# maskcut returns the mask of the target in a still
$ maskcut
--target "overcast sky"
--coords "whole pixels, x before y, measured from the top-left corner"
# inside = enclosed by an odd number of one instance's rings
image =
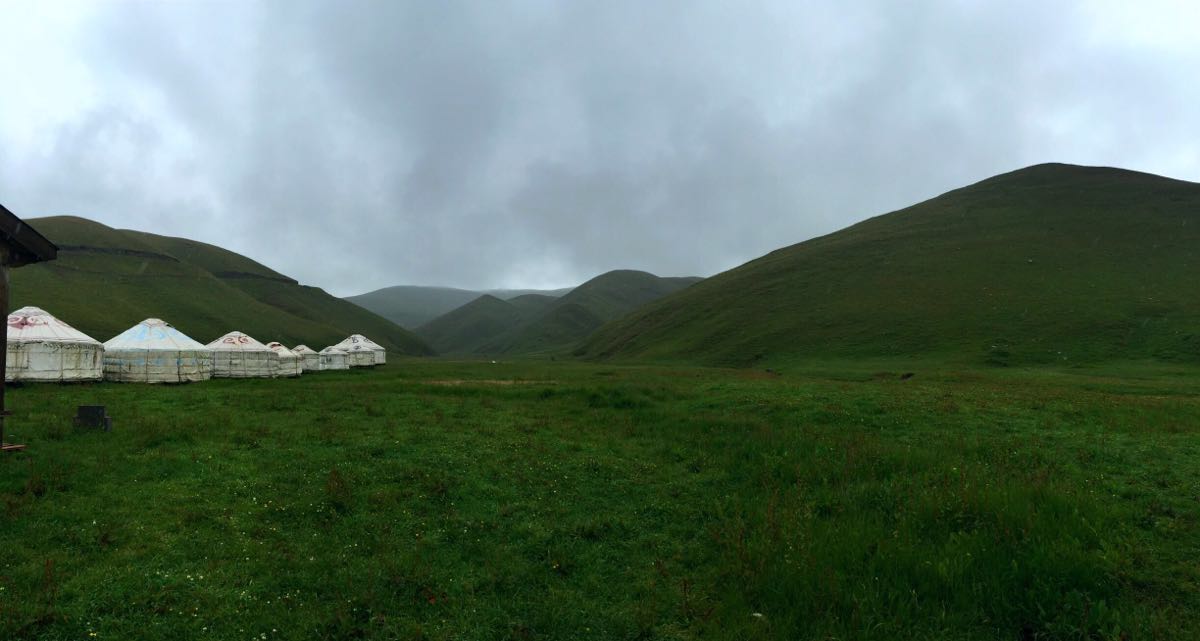
[[[221,245],[340,296],[400,283],[476,287],[563,287],[615,268],[641,269],[664,275],[711,275],[769,251],[1021,166],[1050,161],[1112,165],[1200,181],[1200,2],[770,2],[724,1],[367,2],[87,3],[0,1],[0,201],[23,218],[70,213],[118,227],[182,236]]]

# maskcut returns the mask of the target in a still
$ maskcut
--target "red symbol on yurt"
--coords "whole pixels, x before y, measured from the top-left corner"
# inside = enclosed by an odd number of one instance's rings
[[[43,325],[49,325],[45,318],[38,317],[34,317],[19,315],[8,315],[7,325],[16,329],[23,329],[29,327]]]

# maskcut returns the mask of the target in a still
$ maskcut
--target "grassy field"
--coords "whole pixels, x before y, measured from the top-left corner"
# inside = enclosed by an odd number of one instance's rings
[[[400,361],[382,368],[271,381],[218,381],[175,387],[121,385],[31,386],[10,390],[10,439],[26,443],[29,451],[0,457],[0,639],[1200,639],[1200,371],[1152,365],[1069,371],[1003,369],[954,371],[923,367],[830,363],[784,372],[539,363]],[[104,403],[114,420],[113,433],[79,432],[68,426],[76,404]]]

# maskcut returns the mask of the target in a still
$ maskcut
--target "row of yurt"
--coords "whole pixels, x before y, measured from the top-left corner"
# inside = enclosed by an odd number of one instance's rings
[[[341,342],[352,348],[348,351],[333,345],[318,353],[302,344],[292,351],[276,341],[265,345],[241,332],[231,332],[207,345],[200,344],[160,319],[147,319],[103,344],[38,308],[25,307],[8,316],[6,364],[6,381],[94,381],[102,379],[133,382],[182,382],[204,380],[213,377],[243,378],[260,377],[296,377],[303,372],[373,365],[384,362],[386,352],[380,346],[357,334]]]

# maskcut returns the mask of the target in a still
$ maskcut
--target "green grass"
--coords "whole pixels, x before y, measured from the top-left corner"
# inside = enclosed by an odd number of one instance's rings
[[[730,365],[781,365],[819,358],[928,357],[971,364],[1008,365],[1093,363],[1113,359],[1145,359],[1200,364],[1200,185],[1124,170],[1063,165],[1041,165],[993,178],[819,238],[783,248],[644,307],[595,333],[577,353],[583,356]]]
[[[291,346],[302,342],[318,349],[338,342],[353,333],[362,333],[395,352],[426,355],[431,350],[419,338],[384,318],[314,287],[301,286],[295,281],[245,257],[214,246],[193,241],[107,227],[84,218],[54,217],[29,220],[40,232],[62,247],[57,260],[12,270],[10,302],[13,308],[29,305],[39,306],[102,342],[148,317],[160,317],[204,344],[236,328],[264,342],[277,340]]]
[[[1200,370],[1141,362],[1082,370],[962,369],[895,361],[828,361],[778,372],[543,363],[466,363],[402,360],[381,368],[270,381],[217,381],[173,387],[123,385],[27,386],[10,390],[9,439],[29,444],[27,452],[0,456],[0,639],[37,639],[1187,639],[1200,637],[1200,546],[1196,502],[1200,487]],[[115,425],[111,434],[75,431],[68,417],[82,403],[105,403]]]

